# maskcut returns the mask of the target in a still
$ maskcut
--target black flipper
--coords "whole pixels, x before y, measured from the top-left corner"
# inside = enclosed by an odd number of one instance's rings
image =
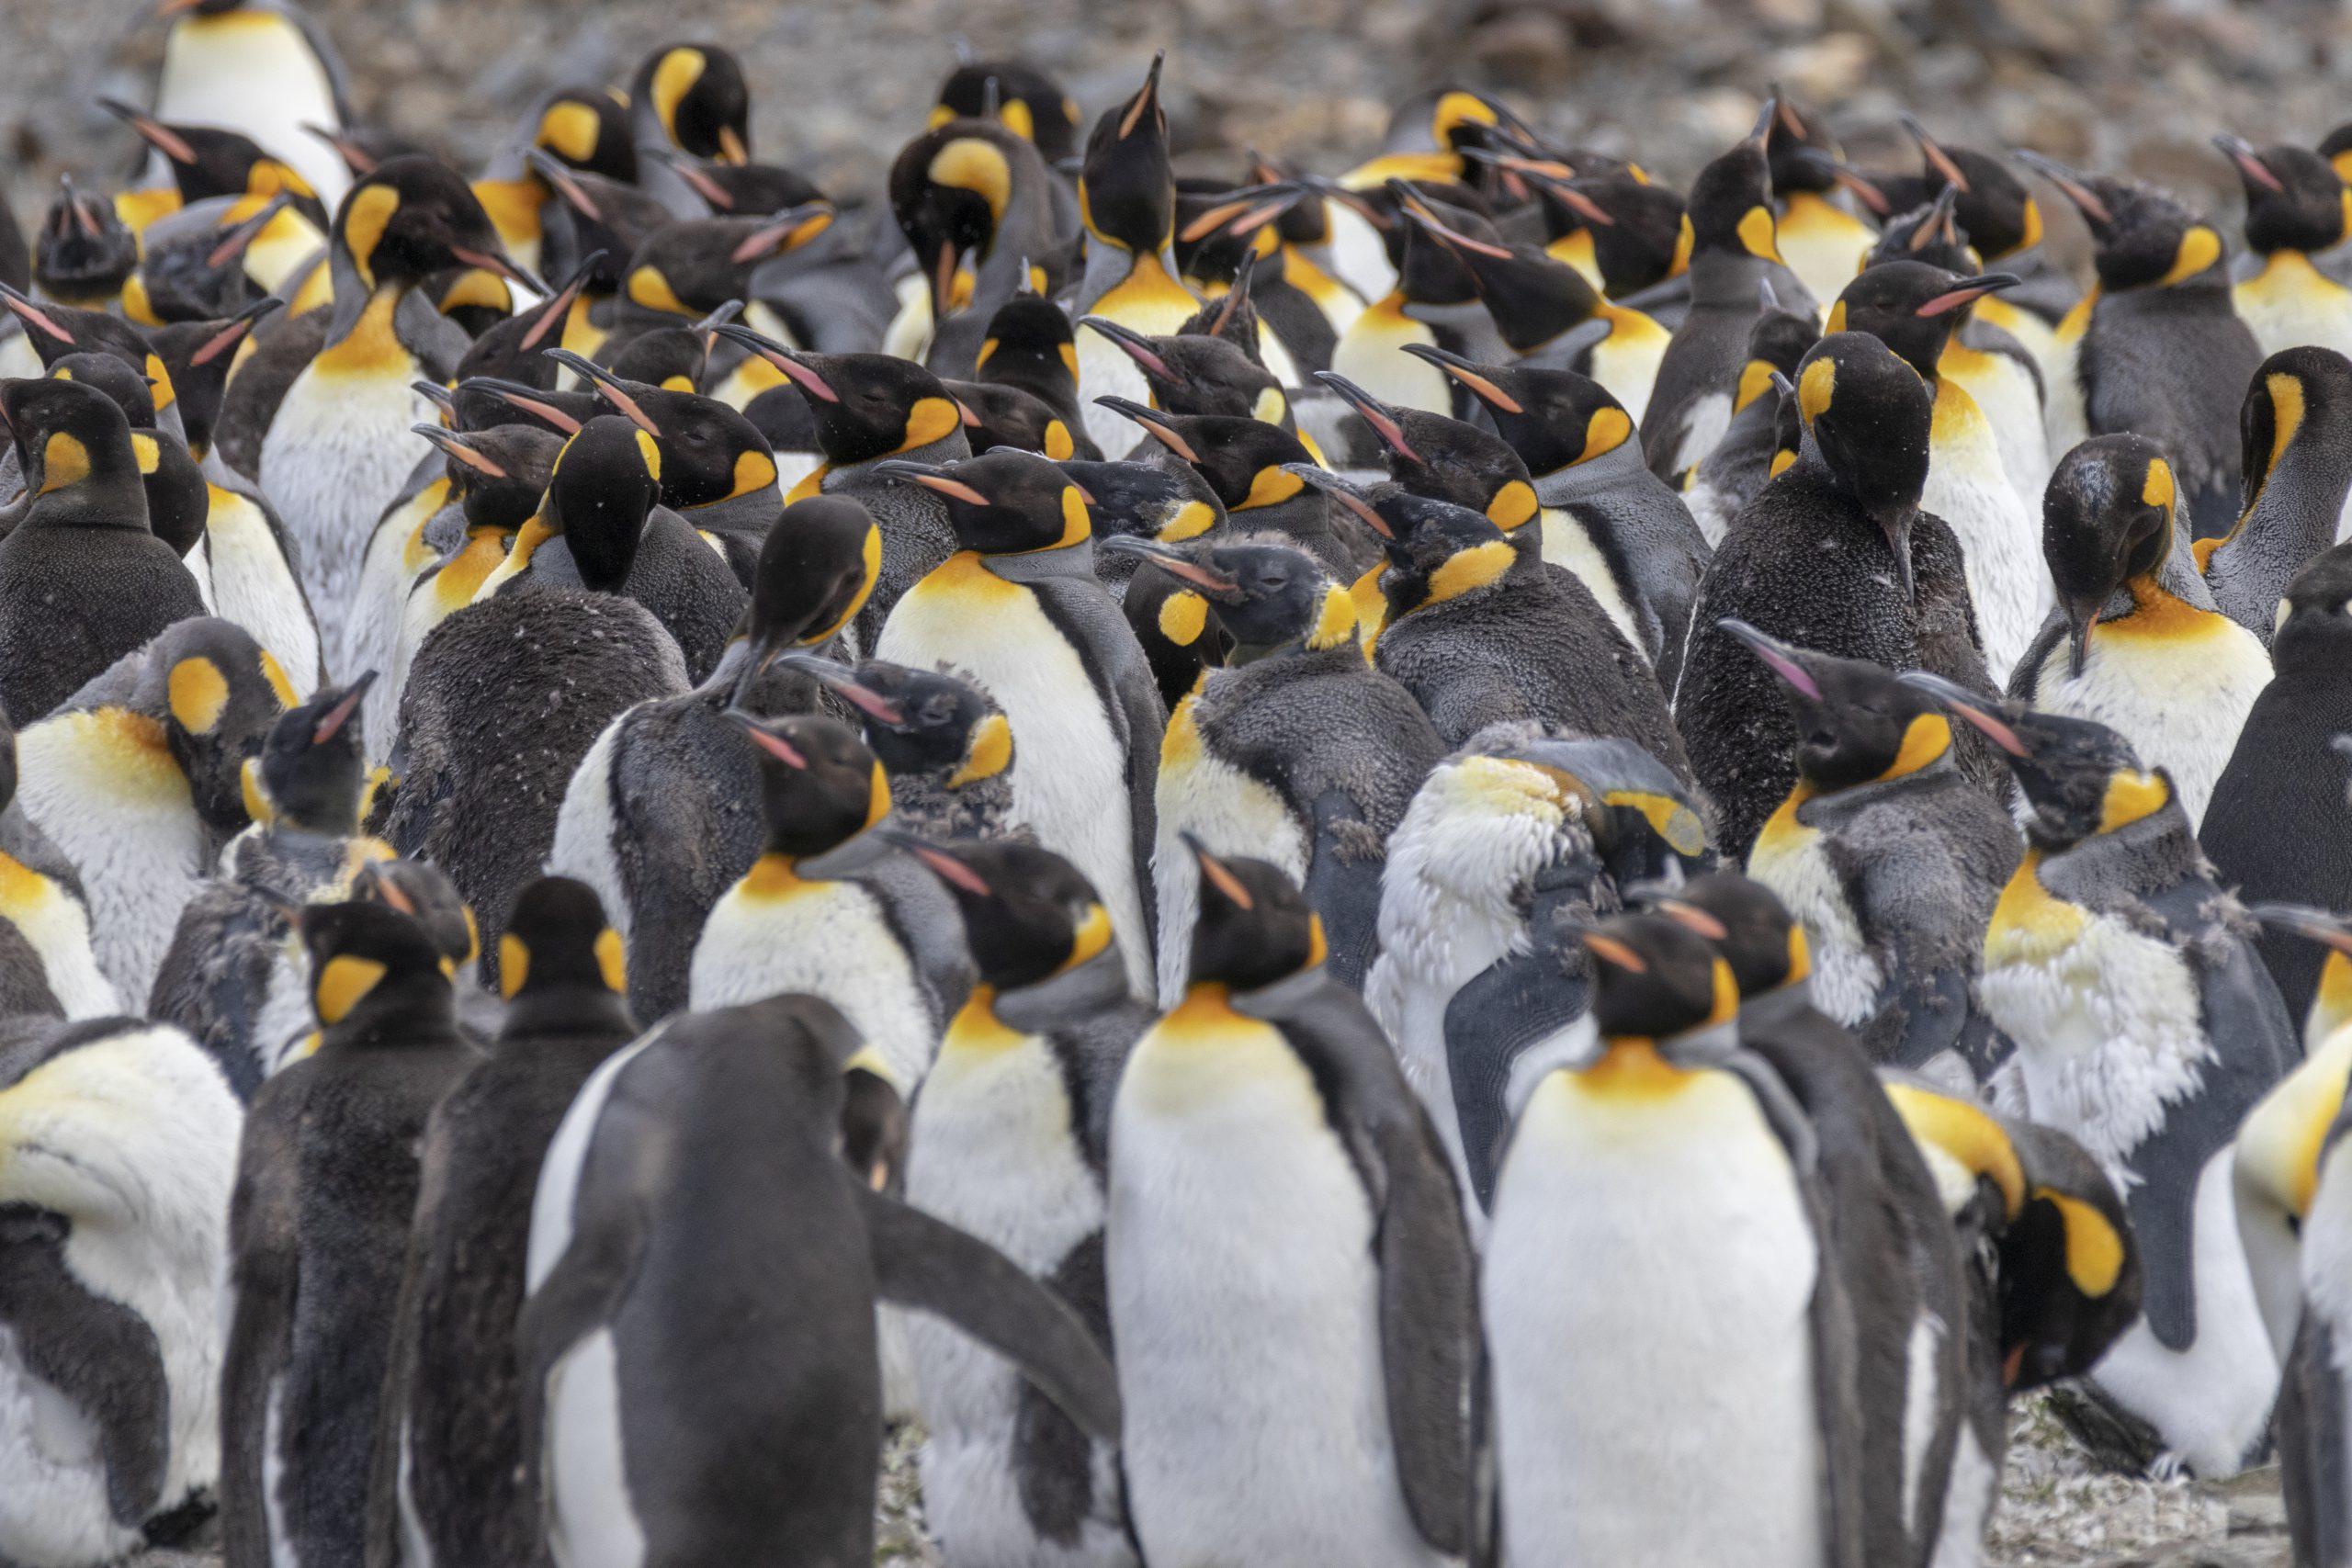
[[[1017,1390],[1013,1442],[1013,1469],[1025,1517],[1042,1538],[1069,1549],[1077,1546],[1084,1522],[1094,1510],[1091,1443],[1072,1419],[1025,1379]],[[1099,1230],[1070,1249],[1047,1283],[1072,1307],[1102,1345],[1110,1345],[1103,1237]]]
[[[539,1466],[543,1453],[547,1381],[562,1356],[597,1325],[610,1321],[637,1275],[650,1226],[642,1199],[632,1199],[621,1212],[592,1231],[576,1231],[571,1244],[537,1289],[528,1294],[518,1318],[515,1339],[522,1405],[519,1415],[523,1475],[517,1505],[535,1516],[541,1510]]]
[[[235,1303],[223,1357],[220,1404],[223,1439],[220,1487],[224,1561],[242,1565],[273,1561],[265,1494],[266,1435],[271,1392],[290,1351],[298,1280],[297,1193],[292,1131],[301,1105],[287,1107],[266,1087],[245,1123],[230,1218],[231,1273]]]
[[[1304,890],[1311,907],[1322,917],[1329,952],[1327,964],[1335,979],[1359,991],[1376,952],[1381,879],[1385,863],[1378,833],[1366,823],[1357,804],[1343,790],[1326,790],[1314,803],[1314,843]]]

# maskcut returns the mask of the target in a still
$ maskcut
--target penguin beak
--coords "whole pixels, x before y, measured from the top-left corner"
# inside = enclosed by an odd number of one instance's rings
[[[340,157],[356,176],[363,177],[374,172],[378,163],[356,141],[335,130],[311,122],[301,122],[300,129],[328,146]]]
[[[1909,549],[1909,536],[1917,512],[1916,505],[1896,507],[1869,507],[1888,543],[1893,557],[1898,587],[1906,603],[1916,600],[1914,570]]]
[[[1277,182],[1234,192],[1230,198],[1197,215],[1177,233],[1179,243],[1195,244],[1223,226],[1231,237],[1243,238],[1283,215],[1306,196],[1304,189],[1290,182]]]
[[[2071,678],[2080,678],[2086,669],[2090,637],[2099,621],[2104,601],[2086,602],[2067,599],[2063,606],[2069,631],[2069,673]]]
[[[207,268],[219,268],[241,255],[290,202],[290,197],[281,192],[251,218],[228,231],[206,258]]]
[[[1235,906],[1246,911],[1254,909],[1254,898],[1248,889],[1224,863],[1210,852],[1196,835],[1187,831],[1179,835],[1195,857],[1204,883]]]
[[[2245,913],[2269,929],[2292,932],[2342,952],[2352,953],[2352,922],[2338,915],[2314,908],[2280,903],[2246,905]]]
[[[913,483],[967,504],[984,507],[992,504],[988,497],[967,483],[957,479],[945,468],[900,459],[890,459],[876,463],[870,470],[876,478]]]
[[[884,827],[874,829],[875,836],[908,853],[943,881],[956,888],[978,897],[992,897],[992,889],[986,880],[956,856],[922,838],[896,828]]]
[[[1099,316],[1089,315],[1080,318],[1078,324],[1089,327],[1109,339],[1127,354],[1132,360],[1149,376],[1172,383],[1181,383],[1182,379],[1150,345],[1148,339],[1124,325]]]
[[[1405,182],[1391,180],[1389,186],[1406,217],[1457,254],[1508,260],[1513,254],[1508,248],[1474,238],[1444,223],[1419,198]]]
[[[763,728],[759,716],[730,708],[729,715],[742,725],[747,735],[755,747],[797,771],[807,771],[809,765],[807,757],[786,740]]]
[[[1360,489],[1337,475],[1310,464],[1290,463],[1282,465],[1282,469],[1338,502],[1387,544],[1396,543],[1394,532],[1379,514],[1370,500]]]
[[[1401,423],[1392,409],[1361,387],[1333,370],[1315,372],[1316,378],[1329,388],[1360,414],[1386,446],[1405,459],[1417,465],[1425,465],[1425,461],[1406,438]]]
[[[461,389],[473,389],[488,392],[519,411],[543,420],[565,435],[578,434],[581,423],[544,400],[537,389],[492,378],[477,377],[461,383]]]
[[[836,214],[831,203],[811,203],[781,212],[738,244],[729,258],[732,265],[742,265],[764,257],[789,253],[830,226]]]
[[[29,298],[6,283],[0,283],[0,301],[29,327],[39,329],[55,340],[70,345],[76,343],[74,336]]]
[[[1970,188],[1968,180],[1958,165],[1939,146],[1917,117],[1906,111],[1900,115],[1901,123],[1918,147],[1923,159],[1950,186],[1966,194]]]
[[[1118,127],[1117,137],[1124,141],[1142,121],[1146,114],[1155,107],[1166,51],[1162,51],[1156,52],[1145,82],[1131,102]]]
[[[611,372],[576,353],[560,347],[544,350],[546,355],[585,378],[605,402],[647,434],[659,440],[663,433],[632,396],[624,389]]]
[[[1105,395],[1093,400],[1097,405],[1108,408],[1139,425],[1174,455],[1187,463],[1197,465],[1202,461],[1200,455],[1189,441],[1157,411],[1122,398]]]
[[[1924,694],[1981,731],[2009,757],[2022,759],[2030,753],[2016,730],[1986,705],[1986,699],[1945,678],[1922,671],[1913,671],[1898,675],[1899,682]]]
[[[423,436],[447,455],[489,477],[502,479],[509,477],[508,470],[486,455],[470,446],[463,436],[436,424],[420,423],[411,426],[413,432]]]
[[[538,316],[521,339],[520,348],[526,353],[537,348],[548,333],[558,329],[565,321],[573,303],[606,253],[600,249],[584,257],[558,292],[538,308]]]
[[[826,403],[839,403],[840,398],[819,373],[785,346],[740,322],[726,322],[714,329],[717,333],[749,349],[786,376],[808,397]]]
[[[1188,584],[1222,602],[1234,603],[1240,598],[1238,582],[1196,561],[1182,549],[1131,536],[1118,536],[1101,541],[1100,547],[1113,554],[1131,555],[1147,560]]]
[[[1719,628],[1746,645],[1777,677],[1803,696],[1816,703],[1824,700],[1819,685],[1796,657],[1798,650],[1742,620],[1725,616],[1716,622]]]
[[[543,296],[552,291],[548,285],[505,256],[502,251],[480,249],[451,244],[448,248],[450,255],[461,265],[487,272]]]
[[[130,128],[139,137],[175,164],[190,166],[198,161],[194,150],[184,139],[153,118],[117,99],[102,96],[96,100],[100,107]]]
[[[190,356],[189,365],[198,367],[208,365],[223,353],[231,351],[262,318],[283,307],[285,301],[276,296],[265,296],[232,317],[220,330],[198,346]]]
[[[586,190],[576,180],[572,168],[540,147],[526,148],[524,156],[530,168],[566,202],[593,221],[603,221],[602,210]]]
[[[740,133],[732,126],[721,126],[718,133],[719,147],[718,161],[738,167],[746,165],[751,162],[748,148]]]
[[[312,745],[325,745],[336,736],[357,710],[364,697],[378,677],[378,671],[371,670],[365,672],[346,687],[342,696],[320,719],[314,728],[311,739]]]
[[[1403,351],[1431,365],[1495,410],[1504,413],[1520,414],[1525,412],[1523,405],[1492,379],[1490,370],[1464,357],[1428,344],[1403,344]]]
[[[868,716],[884,725],[896,726],[904,722],[904,711],[897,705],[857,681],[854,671],[835,661],[812,654],[798,651],[783,653],[775,661],[808,675],[841,696]]]
[[[2277,194],[2284,194],[2284,185],[2261,159],[2256,150],[2241,137],[2224,133],[2212,137],[2213,144],[2233,161],[2250,186],[2256,186]]]
[[[650,153],[679,175],[719,215],[731,214],[736,205],[735,197],[693,158],[673,147],[640,148],[640,156]]]
[[[2103,227],[2113,223],[2113,215],[2104,201],[2085,184],[2081,176],[2063,164],[2040,153],[2020,150],[2014,153],[2016,159],[2051,182],[2091,221]]]
[[[1993,272],[1969,279],[1966,285],[1938,295],[1917,307],[1914,314],[1920,318],[1932,318],[1962,308],[1987,295],[2019,286],[2024,279],[2011,274]]]
[[[1780,115],[1781,104],[1777,93],[1767,96],[1760,108],[1756,122],[1744,142],[1760,151],[1767,145],[1774,125]]]

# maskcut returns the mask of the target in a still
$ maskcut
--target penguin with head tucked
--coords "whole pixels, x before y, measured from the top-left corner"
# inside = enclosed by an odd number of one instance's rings
[[[1866,660],[1890,669],[1928,668],[1989,693],[1958,546],[1943,521],[1918,508],[1929,447],[1930,394],[1915,371],[1878,340],[1860,333],[1835,333],[1806,354],[1796,381],[1804,429],[1800,454],[1744,511],[1708,563],[1675,702],[1693,769],[1720,812],[1720,841],[1727,853],[1743,856],[1795,782],[1794,733],[1778,682],[1720,623],[1735,617],[1769,634],[1834,657]],[[1959,748],[1962,771],[1995,788],[1999,769],[1982,742]]]
[[[1125,1414],[1122,1450],[1130,1519],[1147,1562],[1250,1561],[1310,1547],[1318,1559],[1379,1565],[1429,1565],[1468,1555],[1475,1544],[1473,1384],[1478,1359],[1472,1253],[1455,1189],[1436,1135],[1363,1004],[1325,970],[1321,925],[1296,886],[1270,864],[1200,854],[1203,894],[1184,998],[1143,1034],[1129,1055],[1112,1110],[1105,1247],[1110,1313]]]
[[[2009,760],[2026,802],[2028,848],[1986,930],[1981,993],[1994,1022],[2018,1047],[1991,1083],[1996,1104],[2068,1132],[2126,1192],[2146,1272],[2146,1315],[2098,1365],[2091,1386],[2109,1404],[2154,1430],[2153,1448],[2202,1476],[2235,1473],[2261,1449],[2278,1374],[2239,1243],[2227,1149],[2246,1111],[2292,1066],[2297,1040],[2276,987],[2256,956],[2240,905],[2214,884],[2165,771],[2148,770],[2120,734],[2095,723],[1990,701],[1930,676],[1906,676],[1995,741]]]
[[[558,86],[536,100],[471,186],[509,254],[522,267],[542,269],[548,233],[545,219],[555,196],[554,181],[541,171],[548,160],[566,170],[582,170],[624,185],[636,182],[639,165],[628,124],[628,109],[615,96],[595,85]]]
[[[749,86],[740,61],[730,51],[711,44],[678,42],[658,46],[645,56],[634,73],[627,95],[631,130],[639,154],[639,182],[681,219],[697,218],[707,209],[699,197],[662,154],[669,151],[739,165],[751,161]]]
[[[541,1527],[529,1460],[523,1450],[520,1377],[512,1329],[522,1307],[532,1201],[542,1158],[575,1094],[600,1065],[637,1033],[626,1003],[621,943],[586,886],[549,876],[524,888],[502,940],[505,1019],[488,1056],[472,1064],[435,1108],[423,1131],[417,1201],[401,1292],[367,1512],[368,1562],[431,1564],[482,1555],[520,1562],[538,1550]]]
[[[156,118],[230,128],[267,147],[280,148],[327,201],[338,198],[350,176],[333,149],[305,131],[311,126],[337,131],[346,121],[347,77],[343,62],[319,21],[289,0],[169,0],[156,11],[170,21],[154,102]]]
[[[921,358],[943,376],[966,377],[975,373],[996,311],[1024,291],[1037,292],[1038,269],[1057,269],[1079,225],[1074,201],[1033,144],[1007,128],[975,118],[940,123],[907,144],[892,164],[888,188],[893,215],[913,254],[920,285],[884,340],[892,352]]]
[[[2222,133],[2212,139],[2237,172],[2246,197],[2245,237],[2258,265],[2232,288],[2233,303],[2266,355],[2305,344],[2352,354],[2352,289],[2322,272],[2310,259],[2316,254],[2335,250],[2352,237],[2352,204],[2346,201],[2343,179],[2320,153],[2290,143],[2257,149],[2241,138]]]
[[[982,382],[1028,393],[1046,406],[1061,424],[1071,449],[1069,456],[1084,461],[1101,461],[1104,454],[1087,432],[1076,370],[1074,327],[1067,315],[1043,295],[1025,291],[1011,299],[989,318],[973,373]],[[1043,447],[1049,456],[1057,440],[1047,426]]]
[[[10,1482],[0,1496],[0,1549],[11,1562],[73,1563],[111,1562],[147,1547],[181,1544],[209,1518],[220,1465],[219,1323],[241,1110],[212,1063],[177,1030],[119,1017],[72,1024],[19,1016],[0,1030],[0,1453],[6,1454]]]
[[[1763,311],[1750,331],[1747,355],[1734,395],[1732,420],[1715,447],[1684,476],[1680,497],[1711,548],[1720,546],[1732,524],[1767,482],[1794,460],[1802,442],[1802,424],[1794,381],[1801,362],[1822,335],[1811,317],[1780,310],[1776,303]]]
[[[975,59],[964,56],[941,85],[929,117],[933,129],[956,119],[993,118],[1009,130],[1035,144],[1043,159],[1059,164],[1077,150],[1077,135],[1081,120],[1077,104],[1053,76],[1036,63],[1019,58]]]
[[[2190,550],[2211,591],[2215,606],[2269,647],[2273,643],[2289,582],[2302,567],[2344,537],[2347,498],[2352,496],[2352,362],[2331,347],[2290,347],[2267,358],[2248,388],[2241,416],[2245,501],[2237,524],[2221,539],[2196,541]]]
[[[1003,708],[1016,751],[1038,763],[1015,772],[1014,817],[1088,877],[1110,909],[1136,994],[1149,994],[1154,942],[1149,900],[1154,784],[1166,716],[1148,665],[1123,614],[1091,570],[1091,523],[1085,494],[1054,464],[1026,454],[998,452],[944,468],[909,462],[882,465],[876,473],[944,500],[961,548],[904,593],[883,626],[874,651],[882,659],[916,668],[945,667],[975,682]]]
[[[230,1216],[232,1308],[222,1370],[222,1532],[227,1556],[237,1562],[362,1561],[371,1461],[420,1176],[418,1148],[433,1107],[477,1058],[458,1032],[446,962],[418,922],[381,904],[354,902],[307,907],[300,923],[321,1035],[316,1049],[265,1084],[246,1116]]]
[[[2059,602],[2007,682],[2010,695],[2046,711],[2092,720],[2117,730],[2143,759],[2165,769],[2194,830],[2254,704],[2273,677],[2272,661],[2257,637],[2219,611],[2191,557],[2175,469],[2161,448],[2140,435],[2110,435],[2085,441],[2063,458],[2044,497],[2044,552]]]
[[[817,654],[792,651],[779,661],[808,675],[853,710],[890,784],[895,829],[935,840],[1034,840],[1035,835],[1013,819],[1014,757],[1010,722],[983,690],[945,670],[914,670],[876,660],[851,667]]]
[[[794,995],[674,1020],[606,1059],[576,1097],[550,1144],[535,1198],[518,1346],[525,1461],[537,1472],[547,1536],[559,1562],[584,1561],[617,1549],[650,1562],[781,1561],[850,1563],[871,1560],[883,1410],[874,1326],[877,1301],[941,1315],[1016,1365],[1091,1439],[1114,1441],[1122,1426],[1116,1384],[1102,1348],[1070,1308],[996,1248],[875,1190],[842,1159],[844,1064],[860,1052],[858,1034],[832,1006]]]

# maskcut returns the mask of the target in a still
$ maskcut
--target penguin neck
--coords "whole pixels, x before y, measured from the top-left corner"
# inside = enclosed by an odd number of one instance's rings
[[[1644,458],[1640,442],[1630,437],[1606,452],[1580,462],[1572,463],[1532,479],[1539,502],[1545,507],[1562,508],[1639,483],[1645,478],[1654,478]]]
[[[354,1012],[323,1032],[321,1049],[346,1051],[401,1050],[455,1043],[458,1040],[453,994],[448,978],[434,971],[389,976],[371,990]]]
[[[323,370],[351,372],[379,370],[406,374],[413,359],[397,335],[396,318],[401,304],[410,292],[411,284],[391,281],[368,290],[353,271],[347,290],[338,283],[325,345],[312,362]]]
[[[831,493],[866,479],[875,465],[887,460],[899,460],[942,466],[974,457],[960,424],[934,441],[916,446],[848,462],[828,461],[810,477],[820,476],[815,491]],[[796,487],[793,499],[802,499],[801,488]],[[944,506],[933,497],[933,504]]]
[[[636,1032],[624,997],[601,985],[565,983],[526,987],[507,1002],[499,1038],[502,1054],[512,1043],[536,1035],[573,1036],[586,1034],[622,1040]]]
[[[1164,241],[1159,248],[1138,252],[1113,241],[1089,243],[1087,264],[1079,292],[1080,313],[1102,314],[1150,333],[1171,332],[1199,308],[1199,301],[1178,282]]]
[[[2253,506],[2229,535],[2205,551],[2207,564],[2225,544],[2233,557],[2242,553],[2271,564],[2283,572],[2281,581],[2318,554],[2333,546],[2347,488],[2352,488],[2352,467],[2340,447],[2307,444],[2283,453],[2260,483]]]
[[[112,528],[151,533],[145,490],[135,468],[117,473],[115,465],[102,462],[86,477],[57,490],[30,497],[20,525],[28,527]]]
[[[1777,1028],[1804,1019],[1815,1012],[1811,978],[1808,975],[1742,1000],[1736,1022],[1743,1030]]]

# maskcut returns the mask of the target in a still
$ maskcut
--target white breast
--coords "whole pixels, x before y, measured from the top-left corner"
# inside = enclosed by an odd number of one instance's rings
[[[1777,813],[1751,849],[1747,874],[1771,889],[1804,926],[1815,968],[1811,983],[1815,1003],[1832,1018],[1850,1028],[1875,1014],[1885,978],[1878,961],[1869,950],[1841,879],[1829,857],[1824,834]]]
[[[14,926],[36,953],[49,990],[63,1008],[68,1020],[114,1016],[124,1010],[113,987],[98,968],[92,942],[87,910],[62,886],[0,853],[0,917]]]
[[[301,589],[263,513],[250,499],[216,487],[208,522],[210,575],[217,615],[242,626],[279,661],[299,698],[307,699],[316,687],[322,662],[320,637]],[[346,665],[346,680],[379,665]]]
[[[175,24],[168,34],[153,113],[164,122],[218,126],[239,130],[297,170],[332,212],[351,179],[339,155],[302,128],[308,123],[334,129],[341,125],[328,73],[297,24],[263,7],[250,7],[215,17],[189,17]]]
[[[1608,559],[1582,523],[1570,511],[1546,507],[1541,513],[1543,559],[1570,570],[1589,591],[1635,652],[1647,661],[1650,654],[1636,615],[1619,587]]]
[[[1948,350],[1939,367],[1939,375],[1968,391],[1993,431],[2003,470],[2015,489],[2035,510],[2052,468],[2041,391],[2031,370],[2009,353]]]
[[[612,838],[615,820],[611,774],[616,749],[633,707],[609,722],[575,770],[566,789],[547,864],[548,873],[576,878],[595,890],[608,921],[627,943],[632,933],[634,911],[626,891]]]
[[[1258,858],[1275,864],[1294,880],[1304,883],[1313,851],[1305,830],[1279,795],[1256,778],[1208,753],[1191,716],[1194,697],[1186,696],[1168,728],[1156,790],[1156,840],[1152,867],[1159,908],[1159,979],[1161,1006],[1173,1006],[1182,994],[1198,909],[1198,862],[1180,835],[1190,831],[1216,855]]]
[[[2002,685],[2042,624],[2052,591],[2041,552],[2039,520],[2008,479],[1992,427],[1964,389],[1953,384],[1939,390],[1929,467],[1921,502],[1923,508],[1945,519],[1962,547],[1964,572],[1983,637],[1987,666],[1996,682]]]
[[[626,1469],[616,1348],[610,1328],[600,1327],[565,1352],[551,1370],[547,1382],[544,1464],[549,1495],[547,1508],[550,1548],[561,1568],[641,1568],[648,1543],[631,1503]]]
[[[1815,1402],[1810,1312],[1819,1251],[1784,1152],[1747,1087],[1726,1073],[1706,1072],[1667,1093],[1599,1095],[1568,1072],[1553,1073],[1526,1106],[1498,1183],[1481,1292],[1493,1377],[1506,1540],[1519,1545],[1513,1562],[1671,1563],[1679,1568],[1816,1568],[1821,1561],[1822,1452]]]
[[[422,453],[412,424],[433,420],[438,412],[409,386],[421,372],[412,359],[404,368],[342,375],[308,366],[291,386],[263,442],[260,479],[297,547],[305,593],[321,617],[341,632],[330,635],[330,670],[340,676],[347,668],[354,604],[367,542],[379,518],[398,494]]]
[[[1683,434],[1672,465],[1672,472],[1679,474],[1695,467],[1721,443],[1733,419],[1732,394],[1724,390],[1703,394],[1689,402],[1683,426]]]

